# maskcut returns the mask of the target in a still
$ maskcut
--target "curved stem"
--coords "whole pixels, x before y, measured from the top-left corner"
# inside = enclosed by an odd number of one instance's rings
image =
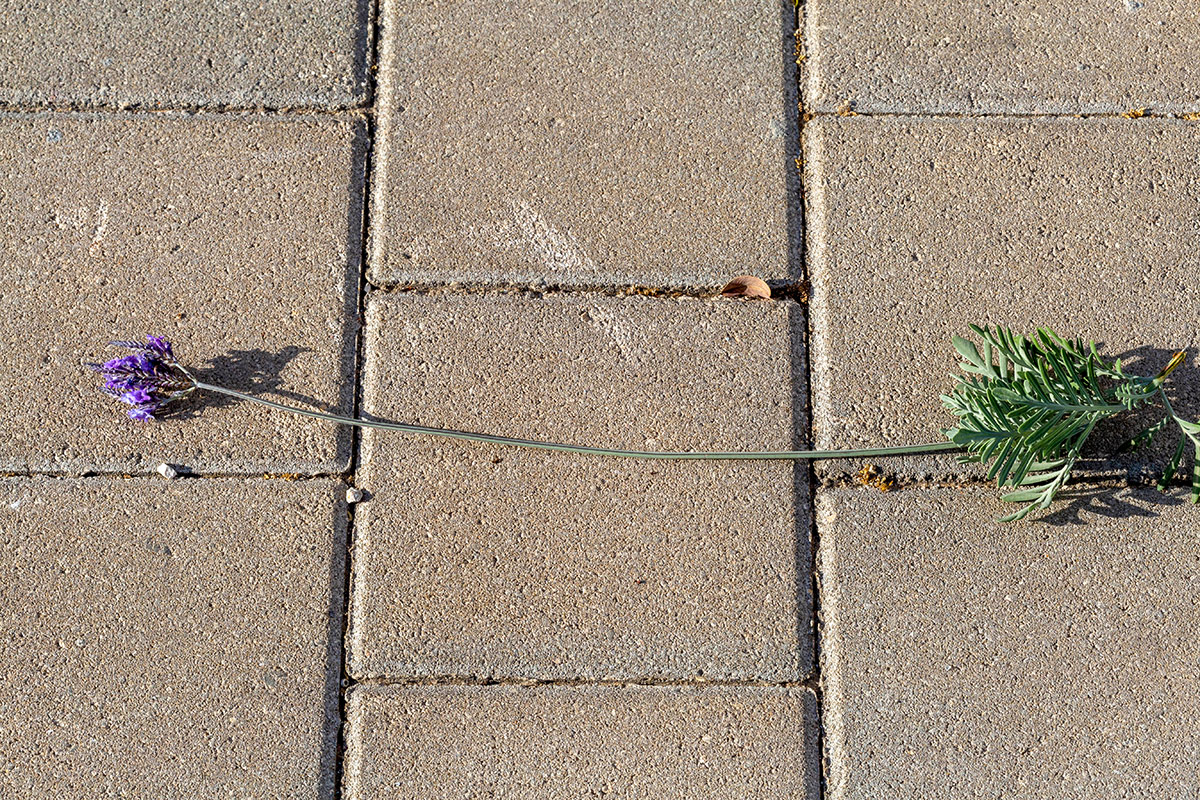
[[[400,423],[359,419],[320,412],[274,402],[241,392],[196,380],[196,388],[215,392],[280,410],[312,418],[359,427],[438,436],[455,439],[600,456],[671,460],[784,460],[887,456],[960,450],[958,445],[948,442],[851,450],[825,450],[761,452],[663,452],[609,449],[554,443]]]

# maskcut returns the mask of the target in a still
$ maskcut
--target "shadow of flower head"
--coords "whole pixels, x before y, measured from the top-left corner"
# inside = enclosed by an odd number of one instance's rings
[[[307,395],[283,388],[283,373],[291,362],[302,353],[311,352],[311,348],[290,345],[275,351],[260,348],[250,349],[236,349],[210,359],[205,366],[192,368],[192,372],[198,380],[223,386],[254,395],[271,395],[303,404],[333,414],[336,409]],[[175,408],[163,416],[181,420],[202,415],[208,408],[222,408],[239,402],[236,398],[214,393],[204,393],[199,401]]]

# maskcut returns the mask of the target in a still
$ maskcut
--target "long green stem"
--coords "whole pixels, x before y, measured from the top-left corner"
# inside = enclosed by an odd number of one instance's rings
[[[785,460],[888,456],[948,451],[961,449],[958,445],[948,442],[851,450],[825,450],[758,452],[662,452],[609,449],[554,443],[400,423],[359,419],[320,412],[274,402],[231,389],[197,381],[196,388],[218,393],[307,417],[353,426],[437,436],[456,439],[599,456],[672,460]]]

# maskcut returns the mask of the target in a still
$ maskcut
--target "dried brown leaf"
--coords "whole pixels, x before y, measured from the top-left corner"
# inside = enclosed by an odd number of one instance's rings
[[[742,275],[734,278],[724,286],[721,292],[721,296],[732,297],[741,297],[767,299],[771,297],[770,287],[760,278],[749,275]]]

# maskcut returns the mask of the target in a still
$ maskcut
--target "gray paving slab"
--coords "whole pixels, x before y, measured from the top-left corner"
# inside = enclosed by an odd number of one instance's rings
[[[0,642],[5,656],[0,676],[0,796],[17,800],[40,798],[153,797],[158,798],[331,798],[333,793],[340,670],[346,515],[338,484],[331,481],[107,479],[42,478],[0,480]]]
[[[1024,332],[1046,325],[1067,336],[1096,340],[1110,359],[1121,355],[1134,374],[1155,375],[1178,349],[1189,348],[1193,357],[1170,377],[1179,410],[1190,419],[1200,416],[1200,375],[1194,363],[1200,312],[1200,231],[1195,210],[1200,206],[1200,124],[1167,120],[1080,119],[908,119],[855,117],[817,119],[806,126],[809,260],[812,271],[812,378],[815,440],[820,447],[852,447],[937,441],[953,420],[938,398],[951,388],[959,364],[950,337],[968,332],[968,323],[1003,325]],[[882,461],[884,468],[919,474],[979,473],[945,456]],[[1095,457],[1104,459],[1123,438],[1139,429],[1134,415],[1097,429]],[[1166,460],[1161,449],[1102,467],[1136,475]],[[821,462],[818,469],[830,473],[858,469],[847,462]]]
[[[267,119],[234,115],[0,115],[1,274],[0,332],[9,344],[0,362],[0,393],[10,400],[0,420],[0,469],[16,471],[150,471],[163,462],[203,472],[323,472],[344,469],[350,456],[347,431],[244,404],[196,403],[174,420],[137,424],[127,419],[121,405],[97,392],[98,380],[81,365],[117,355],[106,341],[138,339],[151,332],[174,341],[177,356],[216,383],[346,412],[351,409],[361,231],[364,136],[361,125],[346,119],[301,116]]]
[[[366,431],[357,481],[371,494],[357,509],[352,611],[348,642],[351,674],[358,678],[454,675],[540,678],[693,678],[795,680],[807,673],[811,660],[807,471],[788,462],[669,462],[603,458]],[[789,449],[804,414],[800,308],[792,303],[571,295],[374,295],[368,307],[364,411],[383,418],[512,436],[634,449]]]
[[[917,489],[885,494],[865,489],[819,492],[823,718],[830,798],[1081,798],[1188,797],[1200,790],[1200,727],[1193,712],[1200,701],[1200,619],[1196,612],[1200,565],[1196,534],[1200,511],[1179,494],[1163,497],[1154,491],[1094,486],[1045,522],[995,524],[1002,508],[991,490]]]
[[[534,798],[623,797],[818,798],[820,771],[817,758],[815,698],[808,689],[764,687],[562,686],[434,686],[353,688],[348,703],[345,793],[348,800],[419,798],[510,797]]]
[[[509,3],[504,14],[482,14],[471,5],[384,0],[381,20],[378,146],[372,201],[371,280],[384,284],[449,282],[721,286],[736,274],[751,273],[770,280],[797,277],[796,171],[794,9],[789,0],[745,0],[721,5],[697,0],[669,4],[607,0],[582,7],[543,0]]]
[[[873,0],[809,0],[805,4],[805,104],[808,111],[848,110],[893,113],[984,113],[1115,114],[1144,109],[1159,113],[1200,112],[1200,64],[1194,56],[1200,46],[1200,8],[1185,0],[1154,2],[1146,0],[1053,0],[1032,6],[1013,0],[966,4],[952,0],[891,3],[884,7]]]
[[[218,3],[152,4],[78,0],[66,6],[17,0],[0,1],[0,104],[21,107],[71,106],[102,107],[301,107],[340,108],[364,101],[367,94],[366,66],[369,43],[369,0],[330,3],[317,0],[228,0]]]

